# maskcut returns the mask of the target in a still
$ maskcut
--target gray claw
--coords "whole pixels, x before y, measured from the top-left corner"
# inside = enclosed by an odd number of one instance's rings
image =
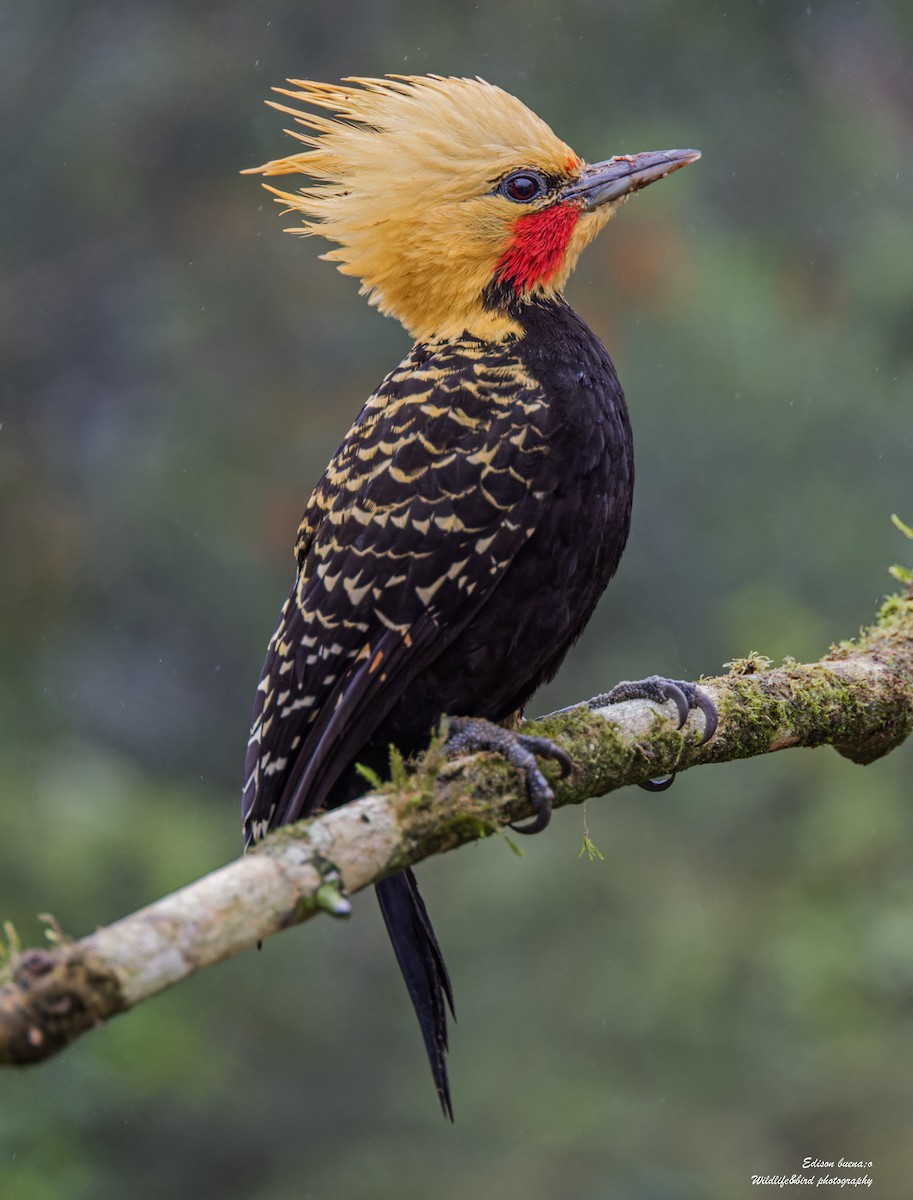
[[[679,717],[678,729],[682,729],[688,718],[690,710],[689,702],[683,689],[673,680],[664,679],[659,684],[666,698],[674,702],[678,711]]]
[[[518,735],[523,744],[536,756],[550,759],[558,764],[561,770],[561,778],[567,777],[573,771],[573,762],[567,753],[547,738],[524,735]]]
[[[594,707],[636,699],[645,699],[660,703],[670,700],[675,704],[679,718],[678,729],[684,728],[691,708],[699,708],[705,717],[705,727],[703,735],[698,745],[703,745],[712,737],[718,727],[718,714],[714,702],[694,683],[669,679],[654,675],[639,681],[627,681],[620,683],[608,693],[598,697],[589,704]]]
[[[526,835],[530,835],[538,833],[544,830],[550,822],[551,814],[551,805],[549,801],[549,807],[541,809],[533,819],[527,825],[518,825],[510,822],[508,827],[516,833]]]
[[[694,692],[694,703],[703,713],[705,717],[705,727],[704,734],[698,743],[699,747],[705,744],[714,736],[718,726],[719,716],[716,705],[704,691],[695,685]]]
[[[718,712],[716,706],[709,696],[693,683],[668,679],[660,676],[651,676],[641,681],[620,683],[608,693],[600,696],[589,703],[594,707],[636,699],[646,699],[661,703],[667,700],[674,701],[679,717],[678,729],[683,729],[691,708],[699,708],[705,718],[705,729],[697,746],[703,746],[714,734],[718,726]],[[670,787],[675,777],[674,773],[666,778],[645,781],[638,786],[650,792],[661,792]]]
[[[638,786],[647,791],[653,793],[663,792],[671,787],[675,779],[675,774],[671,773],[667,778],[653,779],[642,782]]]
[[[566,753],[548,739],[516,733],[483,719],[449,718],[449,734],[446,748],[450,756],[480,750],[489,750],[500,754],[525,775],[527,794],[536,811],[535,817],[525,825],[510,824],[510,828],[521,834],[535,834],[546,828],[550,821],[552,804],[554,798],[552,790],[538,766],[537,757],[549,758],[558,763],[563,778],[573,769],[573,762]]]

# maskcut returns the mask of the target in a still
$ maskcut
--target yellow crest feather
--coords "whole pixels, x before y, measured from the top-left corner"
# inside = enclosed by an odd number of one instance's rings
[[[308,148],[250,170],[271,177],[300,172],[315,182],[293,193],[267,186],[286,207],[302,214],[302,224],[289,232],[323,236],[338,246],[322,256],[362,281],[362,292],[383,312],[397,316],[415,337],[454,336],[468,328],[482,336],[502,336],[516,327],[509,319],[486,311],[481,297],[518,213],[510,201],[491,195],[499,179],[515,168],[534,167],[547,174],[570,175],[582,169],[582,160],[533,112],[512,95],[481,79],[393,75],[382,79],[350,78],[339,84],[290,79],[291,88],[274,88],[278,94],[333,116],[268,101],[276,110],[292,116],[297,127],[285,131]]]

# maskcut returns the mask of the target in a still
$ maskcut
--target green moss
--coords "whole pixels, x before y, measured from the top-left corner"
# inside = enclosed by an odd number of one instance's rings
[[[383,786],[383,781],[378,773],[368,766],[359,762],[355,762],[355,771],[364,779],[372,790],[380,790]]]
[[[481,796],[474,776],[471,787],[464,789],[446,785],[433,808],[427,804],[414,806],[402,814],[401,835],[395,856],[390,865],[395,870],[411,865],[416,860],[452,849],[467,842],[481,840],[500,831],[500,805]]]
[[[720,733],[716,744],[724,757],[748,757],[765,752],[777,736],[788,736],[794,744],[812,746],[831,741],[858,738],[860,729],[871,721],[856,684],[822,665],[806,666],[791,664],[785,668],[760,675],[730,676],[720,702]]]
[[[880,608],[874,625],[862,631],[856,643],[842,643],[831,652],[833,658],[845,658],[852,654],[868,654],[891,669],[908,689],[913,693],[913,588],[908,588],[904,593],[891,595],[885,598]]]
[[[769,669],[772,664],[772,660],[756,651],[750,651],[747,657],[734,659],[728,663],[723,663],[724,667],[729,667],[729,676],[740,676],[760,674]]]
[[[604,862],[605,857],[593,841],[590,835],[586,815],[586,804],[584,801],[582,814],[583,822],[583,841],[577,858],[582,858],[586,855],[590,862],[597,860]]]
[[[794,720],[798,732],[808,744],[816,744],[824,740],[833,740],[834,734],[850,736],[858,730],[863,707],[853,686],[840,676],[822,667],[817,667],[802,673],[801,688],[797,689],[798,707],[798,721]]]
[[[405,794],[404,810],[427,807],[434,801],[439,777],[450,762],[446,752],[446,735],[442,727],[436,732],[429,746],[401,779],[400,783],[396,786],[396,777],[391,774],[396,790]],[[391,746],[391,765],[393,751]]]
[[[783,719],[785,706],[783,700],[770,685],[763,686],[760,676],[740,673],[727,679],[727,687],[719,700],[720,732],[717,736],[717,746],[726,756],[747,757],[763,752],[770,744],[774,731]]]
[[[522,724],[524,733],[558,741],[575,766],[569,777],[563,780],[555,763],[539,760],[555,792],[556,806],[579,802],[623,786],[710,761],[749,757],[789,745],[813,746],[832,741],[842,753],[861,763],[873,760],[901,741],[913,723],[913,651],[910,630],[913,620],[913,591],[886,599],[874,625],[833,649],[828,663],[803,665],[790,658],[774,670],[770,659],[756,651],[730,662],[728,677],[711,681],[720,711],[720,729],[707,745],[700,745],[692,727],[683,735],[668,714],[656,711],[647,733],[631,746],[610,719],[582,704],[567,712]],[[518,772],[495,754],[456,770],[446,755],[444,730],[439,731],[427,752],[413,766],[391,749],[390,782],[379,784],[374,773],[362,772],[367,781],[394,798],[403,833],[401,850],[391,869],[499,831],[506,820],[522,819],[524,805]],[[895,671],[902,704],[889,694],[879,707],[876,691],[837,668],[847,658],[869,655]],[[267,840],[281,849],[283,830]]]
[[[883,630],[891,627],[899,621],[909,618],[913,609],[913,601],[908,597],[896,594],[892,594],[885,598],[877,614],[877,625]]]
[[[533,722],[523,728],[525,732],[558,740],[574,762],[574,774],[567,780],[556,780],[554,784],[558,803],[580,803],[588,797],[604,794],[623,784],[641,782],[667,772],[673,772],[692,760],[693,740],[676,729],[669,716],[655,711],[649,732],[643,740],[630,745],[612,721],[582,705],[568,714]]]
[[[5,920],[2,924],[2,938],[0,938],[0,964],[5,964],[14,961],[21,951],[21,943],[15,927],[11,921]]]
[[[891,520],[895,527],[909,539],[913,541],[913,529],[900,519],[897,514],[891,514]]]
[[[582,800],[582,780],[598,789],[588,794],[595,795],[617,785],[630,763],[631,751],[610,721],[591,710],[585,705],[580,705],[569,713],[537,720],[524,725],[522,732],[559,741],[574,763],[574,774],[567,780],[557,779],[557,768],[552,764],[546,764],[544,769],[553,782],[557,796]]]

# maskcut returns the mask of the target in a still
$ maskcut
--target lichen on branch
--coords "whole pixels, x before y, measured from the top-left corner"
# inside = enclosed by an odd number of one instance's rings
[[[483,838],[533,813],[516,769],[489,753],[448,762],[438,742],[410,771],[395,761],[392,780],[348,805],[276,831],[244,857],[133,914],[68,945],[54,932],[50,948],[20,950],[9,928],[7,962],[0,969],[0,1064],[27,1064],[49,1057],[80,1035],[203,969],[240,953],[272,935],[322,912],[344,918],[350,909],[348,897],[381,878],[434,855]],[[729,674],[700,681],[717,706],[720,719],[715,737],[701,745],[703,715],[694,713],[680,732],[674,725],[671,706],[639,700],[601,708],[585,704],[524,725],[524,732],[553,739],[576,764],[570,777],[557,780],[554,765],[543,764],[553,783],[556,807],[573,804],[667,773],[796,747],[830,744],[855,763],[868,764],[900,744],[913,728],[913,583],[904,592],[885,601],[875,623],[856,639],[838,644],[819,662],[804,665],[789,659],[778,668],[756,653],[732,662]]]

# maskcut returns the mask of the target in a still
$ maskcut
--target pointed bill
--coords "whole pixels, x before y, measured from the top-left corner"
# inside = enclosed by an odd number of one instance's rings
[[[700,151],[693,149],[676,149],[659,152],[646,152],[630,155],[616,156],[603,162],[586,166],[582,178],[570,186],[564,193],[564,200],[579,201],[586,212],[634,192],[701,158]]]

